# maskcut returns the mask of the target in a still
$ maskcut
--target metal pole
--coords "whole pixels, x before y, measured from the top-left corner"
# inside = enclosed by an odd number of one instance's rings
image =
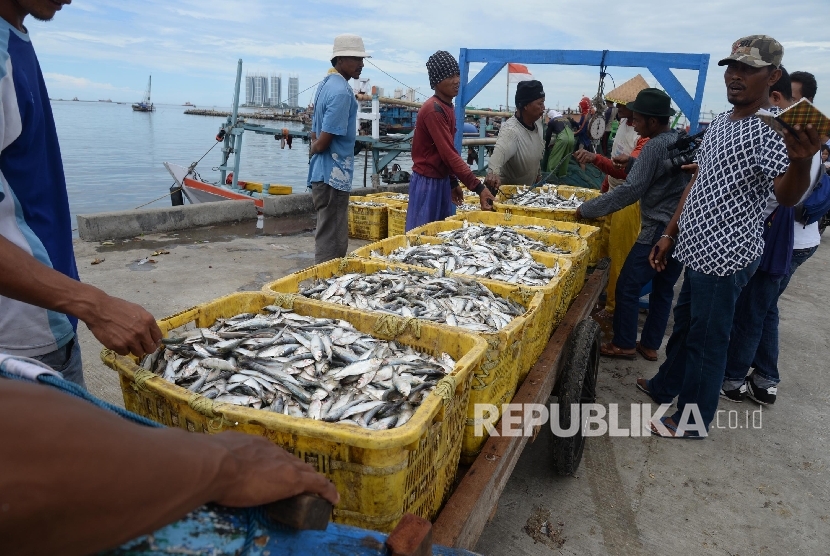
[[[364,149],[364,163],[363,188],[367,187],[367,180],[368,158],[368,149]]]
[[[232,133],[236,131],[236,127],[238,119],[238,114],[240,91],[242,64],[242,59],[238,59],[238,63],[235,87],[233,111],[231,118]],[[234,167],[232,184],[231,185],[233,189],[238,188],[239,170],[242,141],[241,130],[234,142]]]
[[[234,102],[232,115],[232,119],[231,123],[235,126],[237,122],[238,110],[239,105],[240,89],[242,66],[242,59],[239,59],[238,62],[234,98]]]
[[[238,188],[239,171],[241,155],[242,143],[242,130],[240,129],[238,134],[236,135],[234,153],[234,167],[232,185],[233,190]]]
[[[486,149],[485,145],[480,145],[478,149],[478,170],[480,171],[484,169],[484,156]],[[483,139],[486,138],[486,118],[479,118],[479,137]]]
[[[506,94],[505,111],[509,113],[509,64],[507,64],[506,67],[506,74],[507,79],[506,88]]]

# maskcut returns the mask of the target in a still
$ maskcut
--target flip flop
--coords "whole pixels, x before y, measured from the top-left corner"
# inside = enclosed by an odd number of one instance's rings
[[[673,439],[683,439],[702,440],[707,437],[691,433],[690,431],[685,431],[683,435],[677,436],[677,425],[667,423],[672,417],[663,417],[659,420],[664,426],[674,434],[667,435],[663,434],[656,429],[653,424],[650,424],[650,431],[652,435],[662,438]]]
[[[637,355],[636,352],[632,353],[623,352],[621,349],[614,345],[610,342],[602,344],[600,350],[601,355],[606,357],[623,359],[632,360],[636,359]]]
[[[647,354],[645,350],[638,341],[635,348],[635,349],[637,353],[639,353],[642,357],[648,361],[652,361],[653,362],[658,360],[658,356],[651,356]]]

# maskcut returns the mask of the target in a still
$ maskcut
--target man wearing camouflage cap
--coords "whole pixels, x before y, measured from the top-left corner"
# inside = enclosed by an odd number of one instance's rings
[[[716,412],[725,369],[730,332],[738,296],[759,265],[763,249],[762,224],[768,198],[773,192],[780,205],[795,206],[810,185],[811,159],[822,143],[812,126],[779,136],[755,115],[761,107],[777,113],[769,102],[769,88],[779,79],[783,48],[778,41],[766,35],[753,35],[734,42],[730,55],[718,62],[727,68],[724,74],[728,100],[734,109],[717,115],[708,129],[696,158],[695,176],[685,191],[675,214],[652,253],[652,265],[657,269],[665,268],[667,255],[674,247],[673,257],[686,265],[684,282],[674,311],[674,328],[666,348],[667,359],[652,380],[638,379],[637,386],[659,404],[669,404],[677,397],[677,412],[652,423],[652,433],[665,438],[704,438]]]

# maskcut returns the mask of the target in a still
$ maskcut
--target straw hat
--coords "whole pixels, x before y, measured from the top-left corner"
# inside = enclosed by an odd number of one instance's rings
[[[633,78],[620,85],[605,95],[605,98],[619,104],[626,104],[635,100],[639,92],[650,87],[642,76],[639,74]]]
[[[371,57],[365,50],[364,44],[361,37],[353,34],[343,34],[335,37],[334,42],[332,58],[339,57],[356,57],[367,58]]]

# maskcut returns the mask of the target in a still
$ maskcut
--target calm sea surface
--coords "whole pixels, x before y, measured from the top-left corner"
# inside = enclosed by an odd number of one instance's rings
[[[184,115],[185,106],[157,105],[154,113],[133,112],[130,105],[96,102],[53,101],[52,105],[63,158],[73,224],[77,214],[132,209],[165,194],[174,181],[162,164],[166,161],[186,166],[200,158],[215,142],[216,133],[226,118]],[[291,185],[295,192],[305,192],[308,165],[308,146],[295,139],[292,150],[280,148],[280,143],[271,136],[246,132],[243,137],[242,158],[240,176],[243,180]],[[213,169],[221,163],[221,146],[217,146],[197,165],[197,170],[206,181],[219,181],[219,172]],[[358,187],[363,183],[363,152],[356,162],[353,186]],[[301,125],[293,122],[263,121],[266,126],[301,130]],[[148,208],[170,206],[169,196],[152,204]],[[398,160],[404,170],[411,170],[411,159],[407,156]]]

